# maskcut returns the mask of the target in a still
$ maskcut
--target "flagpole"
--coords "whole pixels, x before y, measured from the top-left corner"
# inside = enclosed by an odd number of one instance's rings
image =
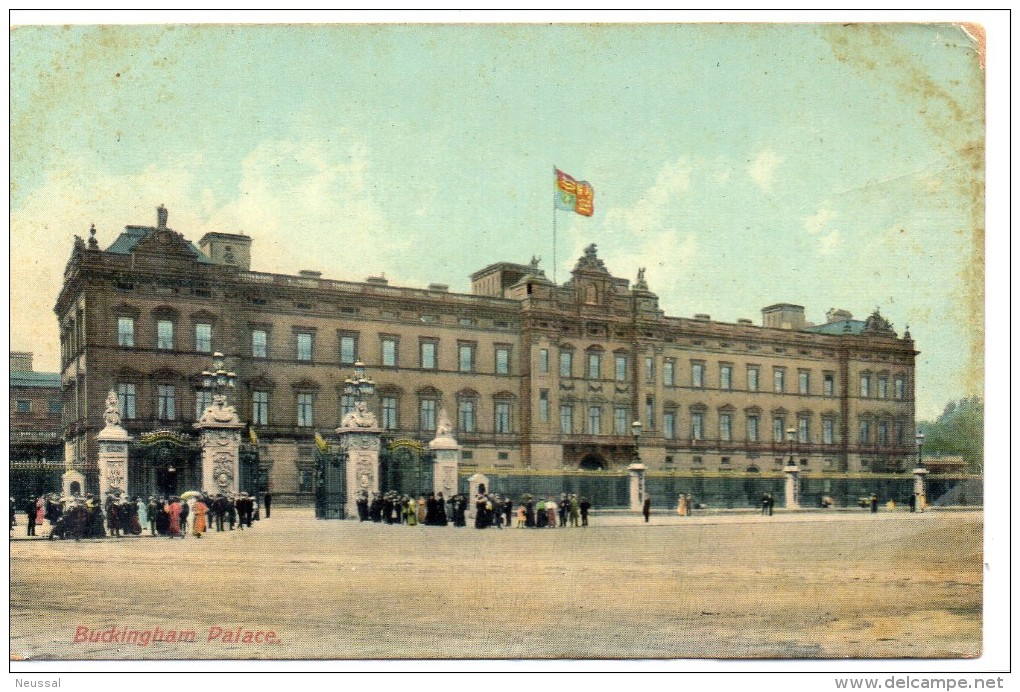
[[[554,285],[557,285],[557,240],[556,217],[556,196],[557,192],[556,179],[556,168],[554,165],[554,177],[552,214],[553,238],[553,281]]]

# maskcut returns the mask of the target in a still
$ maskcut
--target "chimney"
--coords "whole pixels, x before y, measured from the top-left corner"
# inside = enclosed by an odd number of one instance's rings
[[[29,352],[12,352],[10,354],[10,370],[13,372],[33,372],[33,353]]]
[[[696,320],[703,321],[710,321],[710,314],[699,313],[694,315],[694,319]]]
[[[804,310],[803,306],[791,304],[775,304],[762,309],[763,321],[763,326],[767,328],[774,328],[790,330],[798,330],[802,329],[806,326]]]
[[[370,276],[365,279],[365,282],[370,284],[377,285],[382,285],[384,286],[388,284],[388,280],[383,276],[374,277],[376,276]]]
[[[842,322],[850,320],[854,317],[852,315],[848,310],[842,309],[831,308],[826,313],[826,323]]]
[[[740,318],[737,320],[737,324],[742,325],[753,325],[753,321],[751,319],[745,318]]]
[[[449,292],[449,286],[445,284],[437,283],[430,283],[428,286],[428,290],[442,292]]]
[[[321,271],[307,270],[299,270],[298,275],[303,278],[309,278],[316,279],[321,278],[322,273]]]

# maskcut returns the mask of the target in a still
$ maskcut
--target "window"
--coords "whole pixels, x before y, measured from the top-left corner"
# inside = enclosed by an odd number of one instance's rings
[[[879,421],[878,426],[878,445],[889,445],[889,423],[886,421]]]
[[[313,491],[313,475],[311,470],[303,469],[299,471],[298,478],[298,491],[300,492],[309,493]]]
[[[176,420],[175,387],[171,385],[157,385],[157,418],[163,420]]]
[[[594,435],[601,435],[602,408],[598,406],[590,406],[588,412],[588,433]]]
[[[340,360],[340,364],[352,365],[358,361],[358,339],[356,334],[341,334],[339,338]]]
[[[512,432],[511,425],[511,404],[508,402],[496,402],[494,414],[494,431],[497,433],[508,433]]]
[[[696,362],[692,364],[692,387],[700,388],[704,386],[704,363]]]
[[[424,340],[420,342],[420,367],[423,369],[436,369],[437,365],[437,342],[429,340],[427,341]]]
[[[313,404],[314,398],[312,393],[299,393],[297,397],[297,425],[300,427],[312,427],[314,424],[314,417]]]
[[[549,373],[549,351],[546,347],[539,350],[539,371],[544,374]]]
[[[750,414],[747,418],[747,440],[750,442],[758,442],[760,439],[760,420],[758,415]]]
[[[460,432],[469,433],[475,432],[476,428],[476,402],[472,399],[461,399],[458,403],[458,428]]]
[[[888,398],[888,378],[885,376],[879,376],[877,380],[877,397],[882,399]]]
[[[785,370],[781,368],[774,368],[774,391],[777,393],[783,393],[785,390]]]
[[[897,422],[895,430],[896,434],[896,444],[903,445],[905,441],[905,424],[902,422]]]
[[[675,439],[676,435],[676,414],[674,410],[669,410],[664,412],[663,417],[663,437],[667,439]]]
[[[865,445],[869,444],[871,439],[870,421],[866,419],[859,422],[859,438],[860,444]]]
[[[474,319],[469,317],[461,317],[458,321],[459,325],[464,326],[470,326],[474,325]]]
[[[823,394],[826,396],[834,396],[834,375],[831,373],[825,373],[823,377]]]
[[[127,347],[134,347],[134,318],[128,317],[118,317],[118,346]]]
[[[675,361],[671,359],[664,360],[663,369],[663,384],[670,387],[675,385]]]
[[[568,350],[560,351],[560,376],[568,378],[572,376],[572,368],[573,352]]]
[[[896,376],[894,380],[894,397],[897,399],[901,399],[905,398],[905,379],[901,376]]]
[[[806,395],[810,393],[810,372],[808,371],[802,370],[798,372],[798,390],[801,395]]]
[[[495,370],[496,374],[510,374],[510,358],[511,350],[509,346],[501,345],[497,345],[495,349]]]
[[[121,383],[117,385],[120,414],[122,419],[134,419],[136,416],[136,388],[134,383]]]
[[[437,401],[428,397],[427,399],[421,399],[419,403],[420,421],[420,429],[428,431],[436,430]]]
[[[721,413],[719,416],[719,427],[720,439],[724,441],[732,441],[732,414],[728,413]]]
[[[759,391],[759,377],[760,371],[757,366],[750,366],[747,371],[747,387],[748,391],[753,392]]]
[[[807,416],[798,417],[798,442],[805,444],[810,443],[810,420]]]
[[[619,435],[627,435],[629,432],[629,424],[630,412],[627,407],[618,406],[614,410],[614,434]]]
[[[834,444],[834,419],[826,417],[822,421],[822,430],[823,434],[822,439],[823,444]]]
[[[550,406],[548,390],[542,389],[539,393],[539,420],[544,423],[549,421],[549,410]]]
[[[398,402],[396,397],[390,396],[384,396],[381,401],[382,419],[382,427],[387,430],[395,430],[398,426]]]
[[[49,414],[61,414],[63,409],[62,401],[58,399],[53,399],[48,402],[48,410]]]
[[[382,365],[388,367],[396,367],[398,364],[398,342],[396,338],[390,337],[383,337],[381,341],[382,361]]]
[[[649,430],[655,430],[655,412],[654,397],[650,396],[646,396],[646,424]]]
[[[588,368],[587,366],[588,379],[592,379],[596,380],[601,379],[601,353],[597,351],[591,351],[587,353],[588,361]]]
[[[560,405],[560,429],[562,434],[571,434],[573,431],[573,405]]]
[[[458,359],[460,372],[473,372],[475,367],[475,344],[461,343],[458,346]]]
[[[653,356],[645,356],[645,374],[646,382],[651,384],[655,382],[655,361]]]
[[[313,345],[313,338],[311,333],[297,333],[297,360],[304,361],[312,361]]]
[[[195,418],[200,419],[207,408],[212,405],[212,391],[202,389],[196,391],[196,401]]]
[[[267,333],[265,330],[257,329],[252,331],[251,336],[252,352],[252,356],[256,358],[265,358],[268,356],[267,343]]]
[[[724,390],[732,390],[732,373],[733,369],[731,365],[720,365],[720,388]]]
[[[626,381],[627,377],[627,365],[628,357],[624,354],[617,354],[615,357],[615,381]]]
[[[157,323],[157,348],[163,350],[173,350],[173,336],[174,326],[172,321],[166,320],[159,320]]]
[[[691,436],[693,440],[700,440],[704,439],[704,414],[700,412],[694,412],[691,416]]]
[[[356,405],[356,398],[352,395],[346,394],[342,394],[340,398],[340,415],[341,419],[348,414],[354,412]]]
[[[256,425],[268,425],[269,419],[269,394],[267,391],[257,390],[252,393],[252,423]]]
[[[16,413],[31,413],[31,400],[18,400],[16,404]]]
[[[785,437],[785,417],[781,416],[773,416],[773,441],[779,443],[783,442]]]
[[[868,398],[870,395],[870,374],[865,373],[860,376],[860,396],[863,398]]]
[[[212,352],[212,325],[205,323],[199,323],[195,325],[195,351],[205,353]]]

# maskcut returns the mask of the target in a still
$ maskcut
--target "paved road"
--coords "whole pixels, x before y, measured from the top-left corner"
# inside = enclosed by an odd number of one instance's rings
[[[19,540],[11,544],[11,656],[18,658],[184,659],[197,658],[470,658],[709,657],[713,658],[974,656],[981,648],[981,515],[980,511],[908,513],[833,511],[785,513],[766,518],[752,512],[711,512],[684,518],[663,511],[646,525],[639,515],[617,512],[597,513],[588,529],[486,530],[378,525],[314,520],[309,511],[281,508],[250,530],[207,534],[202,539],[130,538],[75,542]]]

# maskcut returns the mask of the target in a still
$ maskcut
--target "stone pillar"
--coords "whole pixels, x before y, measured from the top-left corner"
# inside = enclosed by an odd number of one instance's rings
[[[194,424],[200,435],[202,472],[202,488],[191,488],[186,490],[203,490],[211,495],[237,493],[239,489],[239,460],[240,432],[244,425],[239,419],[234,408],[227,405],[225,395],[214,395],[212,406],[206,409],[199,421]]]
[[[466,496],[466,519],[469,525],[473,525],[474,518],[476,514],[475,502],[480,491],[480,487],[484,486],[485,493],[489,493],[491,490],[489,479],[484,474],[476,473],[471,476],[467,479],[468,489]]]
[[[444,408],[439,413],[436,438],[429,443],[429,449],[434,452],[435,456],[433,468],[433,492],[437,494],[441,492],[447,501],[458,492],[458,467],[459,455],[461,447],[452,435],[452,427]]]
[[[345,502],[345,518],[357,519],[357,495],[363,490],[370,495],[380,491],[379,472],[379,458],[382,430],[375,427],[367,428],[349,428],[342,427],[337,429],[340,440],[339,444],[346,457],[345,472],[346,497]]]
[[[99,447],[98,467],[99,471],[99,495],[97,499],[100,503],[104,502],[108,493],[114,492],[127,494],[128,488],[128,444],[130,437],[127,432],[120,424],[119,401],[115,392],[111,390],[108,395],[104,415],[105,426],[97,436]],[[70,471],[64,474],[65,492],[69,490],[71,481],[76,479],[69,476],[75,472],[80,479],[81,473]]]
[[[646,468],[643,464],[637,463],[631,463],[628,468],[630,474],[629,501],[631,511],[641,511],[646,496],[645,481],[645,474]]]
[[[64,497],[69,497],[74,494],[83,495],[85,494],[85,478],[83,474],[78,471],[72,469],[65,472],[62,476],[62,493]]]
[[[917,497],[916,511],[923,512],[927,504],[926,489],[926,485],[925,481],[928,469],[921,467],[911,470],[914,477],[914,492]]]
[[[799,469],[796,465],[790,464],[783,469],[786,475],[785,486],[785,503],[787,509],[799,509]]]

